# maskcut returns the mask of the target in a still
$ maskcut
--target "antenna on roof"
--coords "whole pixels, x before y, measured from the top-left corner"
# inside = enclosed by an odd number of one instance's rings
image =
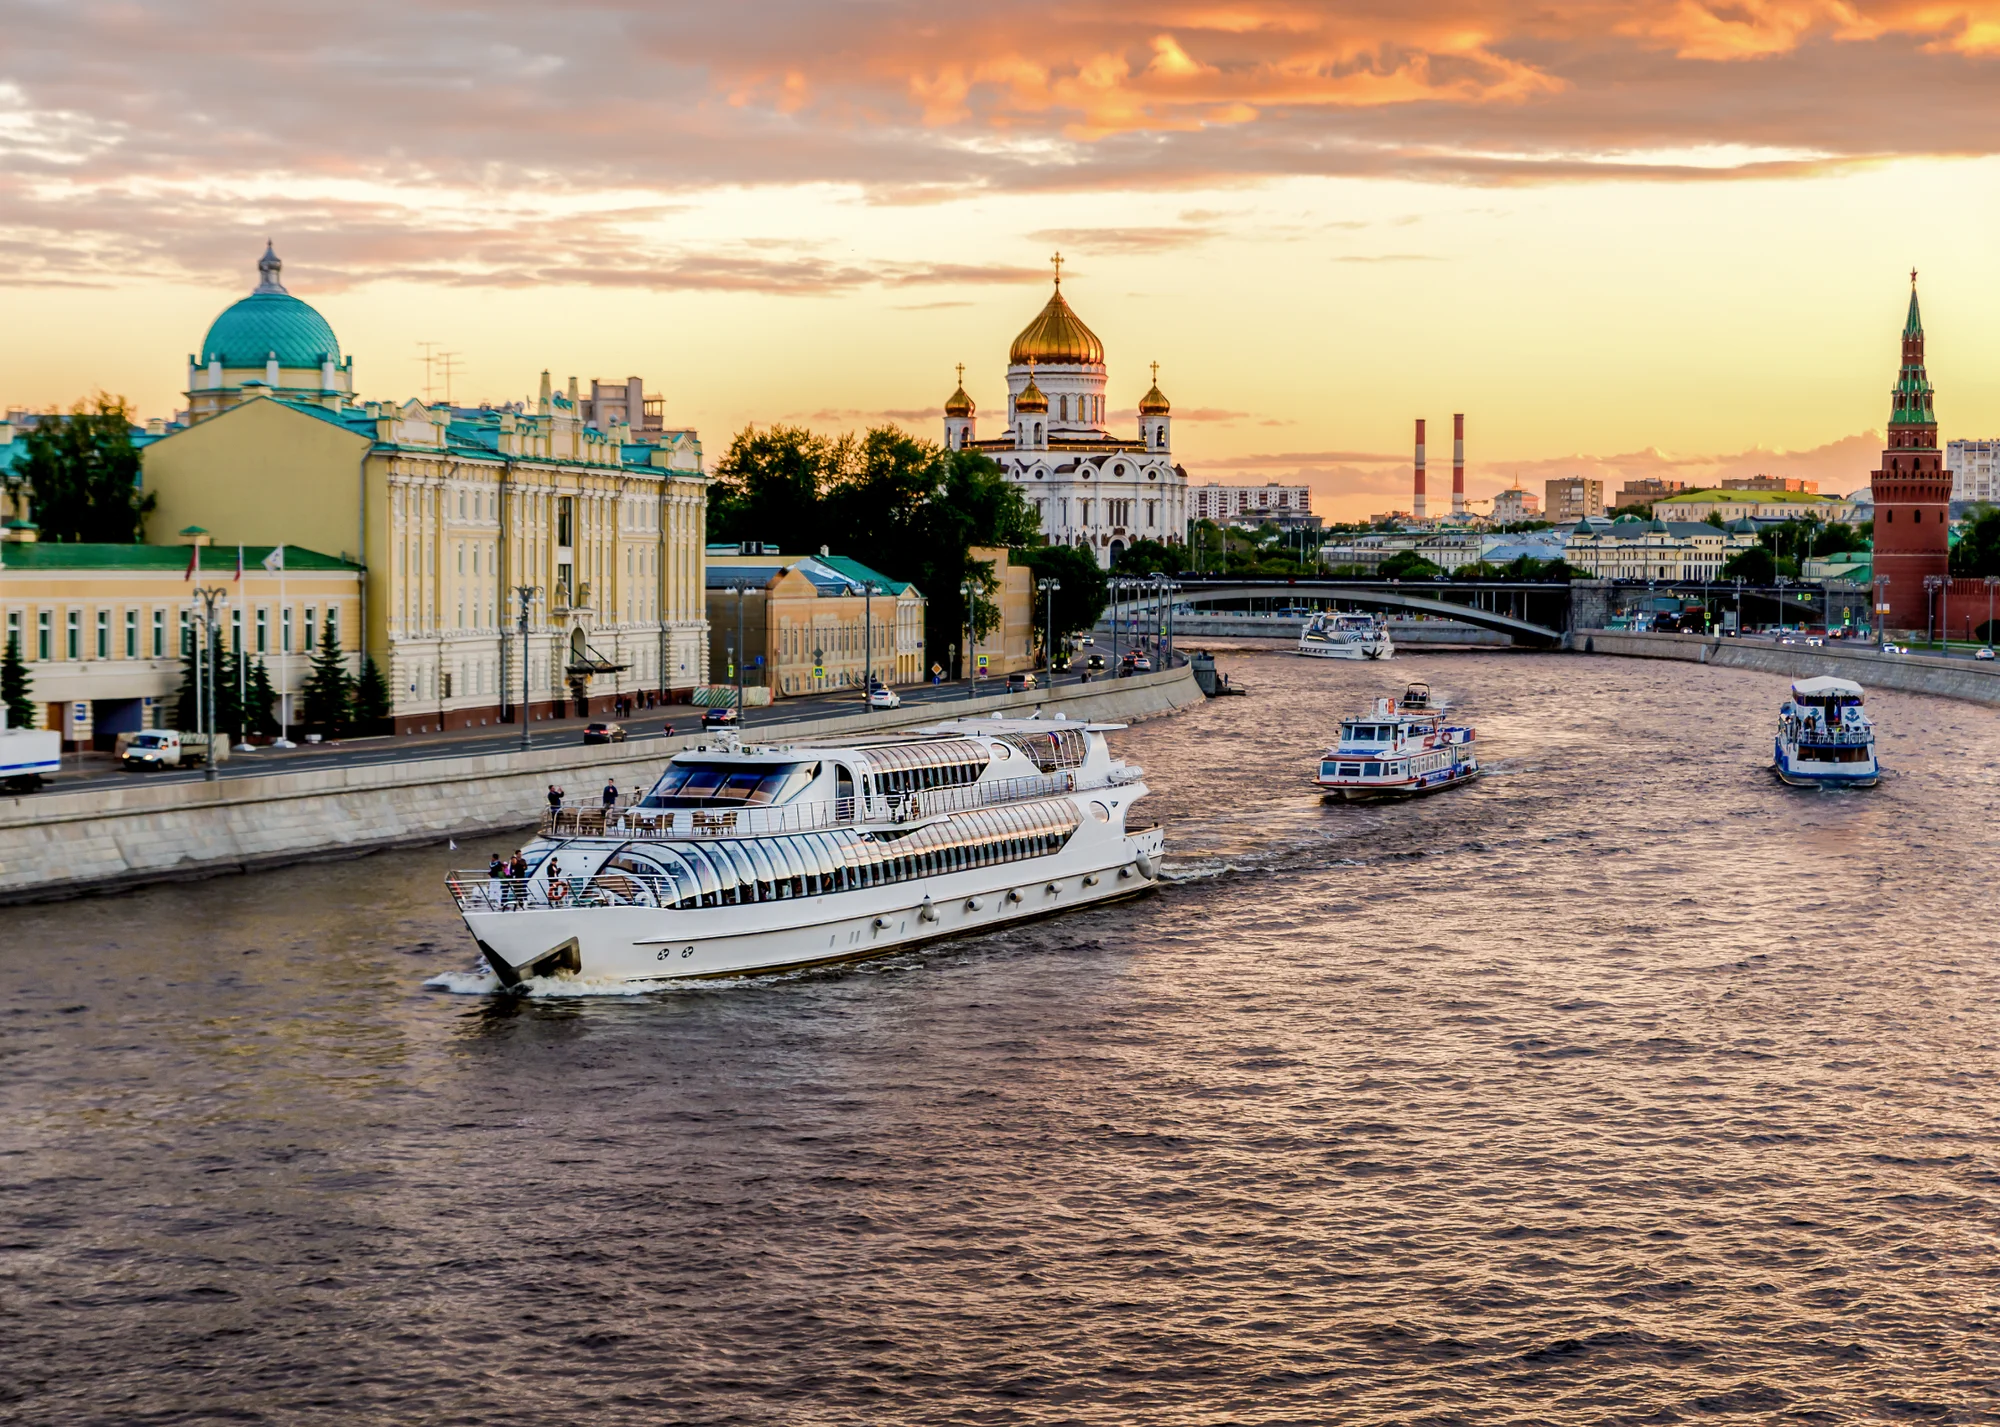
[[[433,349],[440,344],[432,341],[420,341],[415,344],[423,349],[418,361],[422,363],[424,371],[422,390],[425,403],[429,405],[433,398],[433,365],[435,360]]]
[[[455,372],[462,366],[462,354],[455,352],[442,352],[437,354],[436,360],[442,369],[445,393],[445,402],[448,407],[452,402],[452,379]]]

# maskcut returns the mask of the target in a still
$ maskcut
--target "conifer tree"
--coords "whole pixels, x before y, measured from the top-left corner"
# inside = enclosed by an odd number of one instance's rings
[[[251,733],[269,737],[276,736],[281,729],[276,717],[277,696],[264,661],[258,658],[248,670],[248,697],[246,701],[245,718]]]
[[[355,733],[366,735],[385,733],[391,716],[391,699],[386,680],[372,656],[364,656],[361,673],[354,688],[352,704],[352,722]]]
[[[29,729],[36,726],[36,708],[31,696],[31,680],[21,656],[19,635],[9,635],[4,655],[0,660],[0,702],[4,702],[8,728]]]
[[[332,622],[327,621],[313,658],[311,669],[302,690],[303,701],[302,720],[309,728],[328,738],[336,737],[346,731],[351,720],[352,683],[344,667],[336,630]]]

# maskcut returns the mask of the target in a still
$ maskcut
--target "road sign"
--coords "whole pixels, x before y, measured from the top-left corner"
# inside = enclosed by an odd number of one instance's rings
[[[813,677],[817,679],[825,677],[825,672],[822,665],[816,663],[813,669]]]
[[[937,663],[932,664],[930,671],[934,676],[941,676],[944,671],[943,666]]]
[[[765,664],[765,656],[761,654],[754,656],[755,667],[762,669]]]
[[[980,653],[977,657],[977,665],[978,671],[982,674],[989,672],[989,655]]]

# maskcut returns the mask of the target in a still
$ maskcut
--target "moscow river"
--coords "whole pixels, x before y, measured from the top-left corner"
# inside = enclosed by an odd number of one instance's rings
[[[2000,721],[1992,710],[1910,695],[1870,695],[1889,776],[1874,792],[1793,792],[1766,771],[1783,679],[1741,671],[1575,655],[1404,654],[1388,665],[1326,665],[1273,654],[1223,656],[1252,692],[1115,736],[1150,773],[1173,881],[1143,899],[846,970],[620,997],[515,1002],[424,987],[472,959],[440,879],[499,845],[482,841],[1,913],[0,1421],[28,1423],[1535,1423],[2000,1421],[2000,988],[1989,908],[2000,851]],[[1419,676],[1451,696],[1480,729],[1488,777],[1416,804],[1325,806],[1304,781],[1342,711]]]

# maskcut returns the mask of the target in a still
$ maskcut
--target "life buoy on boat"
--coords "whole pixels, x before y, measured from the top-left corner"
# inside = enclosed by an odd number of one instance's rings
[[[559,878],[550,881],[547,885],[547,901],[552,906],[560,905],[567,900],[569,893],[569,887],[565,880]]]

